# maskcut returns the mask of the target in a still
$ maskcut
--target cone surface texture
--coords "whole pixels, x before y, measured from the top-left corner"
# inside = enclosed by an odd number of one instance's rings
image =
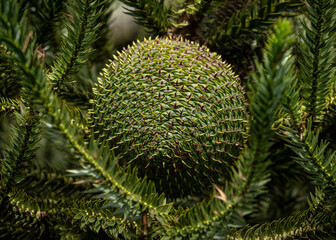
[[[110,147],[120,156],[120,164],[125,166],[131,164],[138,166],[139,171],[152,177],[156,176],[161,181],[168,181],[173,185],[181,183],[179,179],[194,178],[200,180],[199,176],[205,177],[214,183],[233,162],[243,144],[246,125],[246,103],[243,90],[238,78],[232,71],[229,65],[222,61],[218,55],[210,52],[207,48],[191,42],[180,40],[173,40],[156,38],[137,43],[120,53],[104,70],[94,91],[95,95],[91,117],[94,134],[102,140],[108,142]]]

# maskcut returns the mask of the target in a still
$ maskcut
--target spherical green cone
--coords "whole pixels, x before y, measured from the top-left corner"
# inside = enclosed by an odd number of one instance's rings
[[[206,187],[213,182],[218,182],[218,178],[226,176],[228,168],[234,161],[244,140],[244,133],[246,126],[246,118],[244,91],[237,76],[232,72],[230,66],[221,60],[219,56],[205,48],[189,41],[162,39],[156,38],[137,43],[120,53],[115,58],[104,70],[94,93],[92,116],[92,128],[97,137],[107,142],[121,158],[120,164],[125,166],[131,164],[138,167],[140,174],[145,174],[156,182],[159,188],[166,189],[179,189],[183,192],[188,193],[200,190],[199,183]]]

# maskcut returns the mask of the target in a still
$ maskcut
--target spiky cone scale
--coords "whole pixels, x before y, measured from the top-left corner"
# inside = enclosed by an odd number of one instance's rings
[[[103,71],[94,92],[95,96],[91,113],[91,124],[94,134],[103,141],[108,141],[111,148],[121,157],[120,163],[123,167],[131,164],[139,169],[140,174],[145,174],[156,182],[159,188],[176,189],[179,185],[180,190],[187,188],[187,193],[201,190],[195,181],[207,188],[211,182],[218,182],[219,177],[225,177],[234,161],[244,140],[244,134],[246,127],[246,102],[244,96],[244,91],[237,76],[232,72],[230,66],[221,60],[217,54],[209,52],[207,48],[191,42],[180,40],[173,40],[156,38],[139,42],[119,53]]]

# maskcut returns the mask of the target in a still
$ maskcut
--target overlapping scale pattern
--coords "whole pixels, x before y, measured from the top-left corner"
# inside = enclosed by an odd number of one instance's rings
[[[141,172],[147,172],[147,175],[161,175],[163,168],[167,170],[167,180],[171,181],[168,175],[177,172],[181,174],[189,173],[190,177],[196,178],[201,175],[216,181],[233,161],[244,141],[244,133],[246,126],[246,104],[243,87],[240,85],[238,77],[232,72],[230,66],[221,60],[219,55],[210,52],[207,48],[188,41],[155,38],[136,43],[117,55],[104,70],[94,91],[96,98],[92,101],[94,108],[91,112],[92,127],[96,136],[108,142],[115,152],[121,156],[121,164],[136,164]]]

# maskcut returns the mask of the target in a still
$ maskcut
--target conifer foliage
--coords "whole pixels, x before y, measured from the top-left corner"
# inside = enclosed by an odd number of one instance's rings
[[[108,27],[106,23],[113,0],[38,0],[34,1],[0,0],[0,239],[330,239],[336,238],[336,143],[333,136],[336,129],[335,107],[336,53],[336,2],[332,0],[262,0],[258,1],[202,0],[183,1],[145,0],[123,0],[129,12],[146,30],[146,37],[112,56],[106,56],[106,69],[100,69],[101,63],[95,61],[105,55],[103,44]]]

